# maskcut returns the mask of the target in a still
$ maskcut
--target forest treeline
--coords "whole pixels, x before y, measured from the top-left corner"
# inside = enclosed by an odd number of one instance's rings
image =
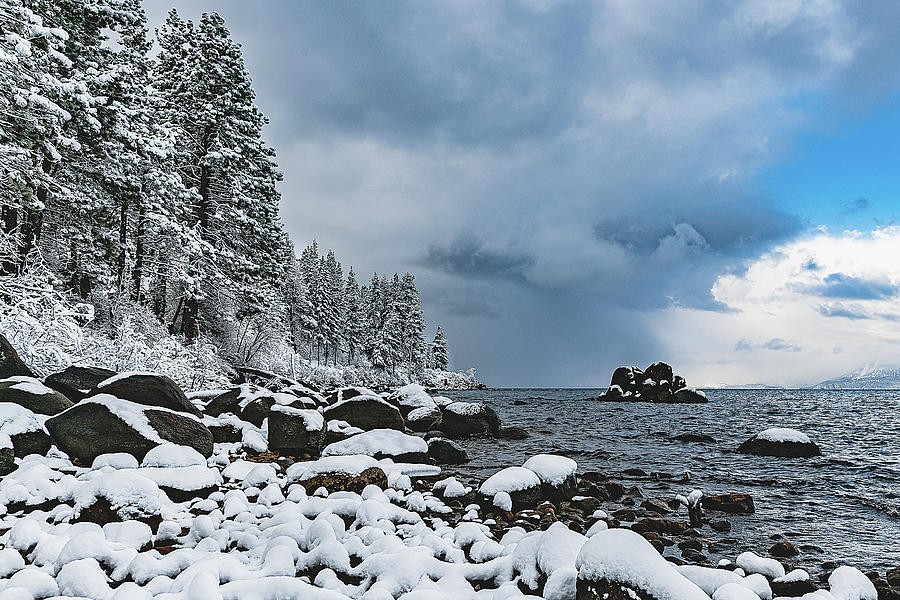
[[[351,267],[346,274],[332,250],[322,254],[315,241],[297,255],[279,215],[279,172],[274,152],[261,135],[267,119],[258,108],[240,45],[232,39],[221,15],[206,12],[194,23],[172,10],[153,37],[139,0],[0,0],[0,152],[2,220],[0,271],[9,278],[45,271],[57,289],[94,305],[97,322],[113,324],[127,311],[144,311],[188,343],[201,339],[214,342],[233,363],[249,364],[272,344],[281,344],[317,364],[361,364],[386,369],[448,368],[447,344],[441,328],[429,345],[418,292],[413,275],[375,276],[362,285]]]

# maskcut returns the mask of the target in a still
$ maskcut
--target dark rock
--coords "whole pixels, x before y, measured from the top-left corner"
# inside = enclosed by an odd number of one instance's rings
[[[326,402],[331,405],[362,395],[369,396],[378,396],[373,391],[366,388],[358,387],[346,387],[332,390],[326,397]]]
[[[14,348],[5,336],[0,335],[0,378],[5,378],[15,376],[24,376],[35,377],[34,373],[22,360]]]
[[[69,455],[89,464],[98,456],[105,453],[126,452],[133,455],[140,461],[148,451],[160,444],[128,424],[126,418],[115,413],[116,406],[88,398],[64,412],[47,420],[45,425],[55,443]],[[187,415],[134,404],[141,410],[149,425],[161,440],[192,447],[208,458],[213,452],[213,437],[211,432],[199,421]]]
[[[772,441],[765,439],[760,439],[756,434],[754,436],[742,443],[738,448],[738,452],[762,456],[769,456],[791,458],[820,456],[822,453],[818,446],[813,442],[808,443],[789,441]]]
[[[800,553],[791,542],[784,540],[774,543],[769,549],[769,553],[777,557],[791,557],[796,556]]]
[[[326,420],[340,420],[367,431],[379,428],[404,430],[404,421],[399,409],[377,396],[357,394],[325,409],[324,413]]]
[[[152,531],[156,532],[162,520],[160,515],[150,515],[143,517],[128,515],[126,519],[119,515],[117,511],[106,498],[98,497],[95,503],[90,506],[82,508],[77,518],[74,519],[75,522],[89,522],[98,524],[102,526],[109,523],[131,520],[135,520],[145,523],[150,526]]]
[[[51,439],[40,423],[33,412],[18,404],[10,403],[0,403],[0,433],[5,433],[10,437],[13,447],[15,456],[20,458],[32,454],[46,455],[51,446]],[[5,421],[16,424],[15,429],[4,425]]]
[[[621,509],[611,512],[611,514],[613,517],[621,521],[630,522],[636,520],[636,514],[634,510],[630,509]]]
[[[9,447],[0,447],[0,476],[5,475],[16,469],[16,466],[14,460],[15,455],[14,446]]]
[[[606,497],[611,500],[616,500],[622,497],[625,493],[625,489],[622,484],[615,482],[608,481],[601,484],[602,489],[605,491]]]
[[[707,510],[716,511],[732,514],[752,514],[756,511],[752,496],[748,494],[722,494],[720,495],[704,496],[702,499],[702,507]]]
[[[704,403],[708,402],[708,399],[704,393],[695,389],[687,387],[683,387],[672,393],[670,401],[674,403],[692,403],[690,404]]]
[[[425,432],[440,427],[442,419],[442,410],[436,406],[418,408],[408,412],[405,416],[406,425],[411,431],[418,432]]]
[[[242,441],[242,431],[234,426],[229,424],[221,424],[217,425],[213,425],[208,427],[213,437],[214,443],[232,443]]]
[[[710,436],[704,434],[687,433],[674,436],[672,439],[677,441],[693,443],[714,443],[715,439]]]
[[[655,382],[660,383],[665,382],[665,385],[670,385],[674,379],[674,375],[672,367],[668,364],[663,362],[655,362],[644,370],[643,374],[646,379],[650,379]]]
[[[516,426],[510,426],[508,427],[502,427],[500,431],[500,437],[504,439],[513,440],[521,440],[529,437],[529,433],[524,428]]]
[[[243,420],[251,423],[260,428],[263,422],[268,416],[269,411],[275,404],[275,399],[272,392],[262,387],[246,383],[230,389],[214,398],[205,406],[204,411],[208,415],[216,417],[224,413],[231,413]],[[298,404],[303,403],[298,398]]]
[[[730,531],[732,526],[730,522],[723,519],[717,520],[711,520],[709,524],[712,529],[717,532],[725,532]]]
[[[516,406],[522,406],[528,404],[524,401],[520,400],[517,400],[512,403]]]
[[[885,578],[889,585],[893,587],[900,587],[900,566],[891,569],[887,571]]]
[[[643,372],[635,366],[622,366],[615,369],[612,376],[610,386],[618,386],[624,392],[637,392],[645,378]]]
[[[154,374],[135,373],[130,375],[115,377],[100,383],[93,391],[91,395],[100,394],[109,394],[115,397],[147,406],[161,407],[190,414],[198,417],[202,416],[201,412],[189,401],[184,393],[172,379],[164,375]]]
[[[599,508],[601,503],[600,499],[592,496],[579,496],[571,499],[571,506],[585,513],[592,513]]]
[[[71,401],[63,395],[33,378],[26,378],[20,376],[0,381],[0,402],[11,402],[24,407],[37,414],[52,415],[57,414],[74,405]]]
[[[301,478],[300,482],[310,494],[320,487],[326,488],[329,492],[346,491],[361,493],[367,485],[375,485],[385,490],[388,486],[387,477],[382,469],[378,467],[370,467],[356,476],[345,473],[327,473],[317,474],[305,479]]]
[[[633,477],[646,477],[648,476],[647,472],[642,469],[638,468],[628,468],[623,471],[623,475]]]
[[[428,438],[428,455],[440,464],[460,464],[468,461],[469,459],[465,450],[454,441],[444,438]]]
[[[682,550],[689,549],[702,550],[703,547],[702,542],[696,539],[687,539],[689,540],[684,540],[677,543],[678,548]]]
[[[45,385],[56,390],[73,402],[78,402],[84,398],[103,381],[117,374],[113,371],[98,367],[89,367],[72,365],[61,371],[47,376],[44,381]]]
[[[268,443],[269,449],[286,455],[299,456],[305,454],[318,455],[324,446],[326,431],[326,422],[320,413],[312,409],[303,410],[287,407],[276,406],[268,414]]]
[[[651,531],[662,534],[675,535],[679,535],[685,533],[688,529],[687,524],[682,522],[669,519],[646,518],[639,521],[630,527],[631,529],[639,533],[647,531]]]
[[[698,550],[692,548],[687,548],[682,550],[682,555],[684,559],[692,563],[705,563],[709,561],[709,557]]]
[[[454,402],[444,408],[442,422],[440,429],[448,436],[452,438],[462,438],[481,435],[499,436],[501,431],[501,422],[496,412],[486,404],[480,403]]]
[[[641,505],[641,507],[651,512],[663,515],[668,514],[670,511],[667,502],[664,500],[656,498],[652,498],[644,501]]]
[[[775,597],[781,597],[798,598],[808,593],[814,592],[817,588],[811,580],[808,579],[803,581],[789,582],[783,582],[771,581],[770,586]]]

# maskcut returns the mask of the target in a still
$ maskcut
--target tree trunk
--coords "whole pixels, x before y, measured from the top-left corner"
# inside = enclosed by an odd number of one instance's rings
[[[125,292],[125,276],[127,261],[127,243],[128,221],[129,201],[126,196],[122,201],[120,208],[119,247],[120,246],[117,268],[117,284],[120,296]]]
[[[135,261],[132,273],[132,300],[138,303],[142,303],[142,274],[144,258],[144,242],[143,238],[144,234],[145,205],[141,196],[139,196],[135,237]],[[162,285],[165,286],[165,279],[163,278]]]
[[[197,208],[197,219],[201,238],[205,238],[205,233],[208,228],[211,210],[211,180],[212,176],[209,165],[203,163],[200,172],[199,189],[200,201]],[[196,297],[191,296],[185,299],[184,313],[182,319],[182,332],[189,342],[195,339],[199,333],[198,321],[200,312],[200,303]],[[203,135],[200,149],[203,161],[209,151],[213,133],[211,127],[207,127]]]
[[[2,206],[2,226],[4,234],[12,240],[18,224],[18,218],[19,212],[17,208],[10,206]],[[18,265],[13,254],[5,256],[0,264],[0,273],[7,275],[14,275],[19,273]]]

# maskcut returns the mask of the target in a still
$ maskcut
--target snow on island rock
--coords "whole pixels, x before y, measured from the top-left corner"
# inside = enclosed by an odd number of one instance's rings
[[[790,457],[807,457],[818,456],[822,454],[818,446],[805,434],[797,430],[786,428],[770,428],[759,433],[744,442],[738,447],[738,452],[763,456]]]
[[[680,375],[675,375],[671,366],[662,362],[655,362],[644,370],[631,366],[618,367],[613,373],[610,385],[606,392],[597,397],[602,401],[617,401],[669,403],[703,403],[708,401],[706,395],[701,391],[686,385],[685,381]]]
[[[322,452],[322,456],[366,455],[378,458],[390,457],[406,461],[414,461],[421,462],[425,460],[428,450],[428,444],[424,439],[391,429],[376,429],[354,435],[344,440],[328,445]]]

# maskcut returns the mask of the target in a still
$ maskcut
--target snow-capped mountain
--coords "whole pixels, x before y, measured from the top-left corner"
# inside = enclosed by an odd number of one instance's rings
[[[900,389],[900,366],[870,363],[852,372],[840,377],[824,381],[814,386],[815,389]]]

